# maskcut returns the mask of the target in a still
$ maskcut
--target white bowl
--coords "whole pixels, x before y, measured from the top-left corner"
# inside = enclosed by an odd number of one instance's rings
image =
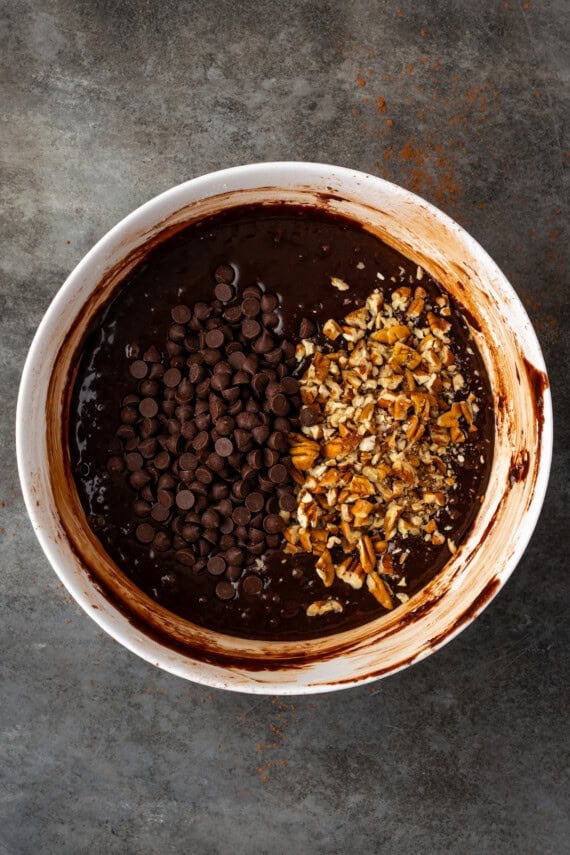
[[[313,163],[282,162],[247,165],[206,175],[172,188],[134,211],[102,238],[75,268],[54,299],[36,333],[23,372],[17,409],[17,448],[20,477],[27,508],[42,548],[62,582],[85,611],[117,641],[153,664],[182,677],[211,686],[254,693],[289,694],[327,691],[374,680],[417,662],[450,640],[483,610],[512,573],[531,536],[543,502],[551,462],[552,418],[549,387],[542,356],[533,328],[515,292],[490,257],[457,223],[417,196],[387,181],[348,169]],[[162,608],[133,585],[112,562],[88,528],[73,484],[66,441],[68,392],[72,384],[82,337],[95,311],[149,248],[192,221],[225,208],[259,201],[309,204],[353,217],[433,275],[463,307],[488,370],[496,402],[495,452],[488,490],[472,530],[445,568],[405,605],[361,627],[309,642],[274,642],[239,639],[194,626]]]

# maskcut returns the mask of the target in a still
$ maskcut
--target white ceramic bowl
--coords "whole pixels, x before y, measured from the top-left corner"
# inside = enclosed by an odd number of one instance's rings
[[[102,238],[73,271],[52,302],[34,338],[23,373],[17,410],[17,447],[19,471],[28,512],[44,552],[67,589],[91,617],[116,640],[151,663],[180,676],[215,687],[249,692],[279,694],[328,691],[377,679],[420,660],[454,637],[483,610],[513,571],[531,536],[544,498],[551,460],[552,418],[548,382],[538,342],[525,311],[509,283],[484,250],[455,222],[420,198],[389,182],[344,168],[310,163],[283,162],[254,164],[213,173],[176,186],[134,211]],[[405,605],[359,628],[309,642],[273,642],[238,639],[191,625],[157,605],[123,576],[88,529],[71,477],[66,441],[67,401],[82,336],[94,313],[149,247],[192,221],[225,208],[263,200],[314,205],[352,217],[430,272],[463,306],[488,369],[496,402],[495,453],[488,490],[472,531],[443,571]]]

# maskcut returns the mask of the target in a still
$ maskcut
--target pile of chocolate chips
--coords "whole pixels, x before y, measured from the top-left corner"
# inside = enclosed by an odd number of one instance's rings
[[[133,501],[135,539],[158,553],[173,549],[177,562],[195,573],[205,572],[221,577],[214,590],[221,600],[233,599],[238,579],[247,594],[260,593],[264,584],[255,571],[257,557],[281,546],[284,523],[280,511],[292,512],[296,506],[289,466],[287,434],[299,427],[299,384],[292,372],[297,366],[294,345],[276,332],[280,324],[279,298],[255,285],[247,286],[238,297],[234,284],[234,269],[226,264],[216,268],[213,301],[173,307],[164,351],[153,345],[130,365],[130,374],[138,383],[137,391],[123,399],[118,433],[124,453],[108,458],[109,473],[126,472],[136,496]]]

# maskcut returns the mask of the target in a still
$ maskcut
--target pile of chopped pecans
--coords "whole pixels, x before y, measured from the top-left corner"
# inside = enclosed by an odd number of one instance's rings
[[[337,578],[357,590],[364,585],[386,610],[409,598],[401,589],[405,587],[406,539],[412,535],[441,546],[447,539],[438,528],[438,517],[456,483],[456,473],[462,462],[461,446],[469,432],[477,431],[474,421],[478,408],[474,394],[460,395],[466,383],[456,364],[449,335],[451,329],[449,300],[443,294],[430,303],[426,290],[418,283],[415,288],[401,285],[385,301],[381,292],[375,289],[362,307],[350,312],[343,321],[327,320],[322,330],[332,345],[320,349],[309,339],[297,345],[297,359],[312,358],[301,382],[301,433],[290,435],[292,473],[298,488],[298,508],[285,531],[288,553],[308,552],[317,556],[316,571],[327,588]],[[342,611],[342,604],[334,598],[313,602],[306,611],[308,617]],[[449,551],[456,552],[456,545],[448,539]],[[424,272],[418,267],[417,281],[421,280]],[[332,285],[339,289],[339,280],[332,280]]]

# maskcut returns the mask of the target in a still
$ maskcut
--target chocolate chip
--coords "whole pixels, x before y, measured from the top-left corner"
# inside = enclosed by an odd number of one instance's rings
[[[252,443],[252,438],[251,433],[245,430],[241,429],[236,429],[234,435],[235,441],[238,451],[243,453],[248,451],[251,447]]]
[[[196,559],[194,553],[190,550],[185,548],[179,550],[175,553],[175,557],[176,561],[185,566],[189,567],[193,567],[196,563]]]
[[[139,391],[143,397],[155,397],[159,395],[160,391],[160,387],[159,383],[155,380],[146,379],[141,382],[139,386]]]
[[[189,510],[194,506],[195,502],[195,497],[191,490],[180,490],[176,495],[175,501],[178,508],[182,510]]]
[[[301,320],[299,328],[299,337],[302,339],[307,339],[313,337],[316,333],[316,327],[315,323],[311,320],[305,317]]]
[[[289,420],[283,417],[276,417],[273,422],[273,426],[275,430],[280,431],[286,434],[289,434],[291,430],[291,426]]]
[[[224,303],[228,302],[233,298],[234,294],[234,289],[227,283],[221,282],[216,285],[214,292],[217,299]]]
[[[277,464],[281,456],[280,452],[266,447],[263,451],[263,462],[265,467],[269,468]]]
[[[233,586],[231,582],[223,580],[225,581],[219,581],[215,588],[215,593],[218,598],[225,601],[233,599],[235,595],[235,591]]]
[[[285,491],[279,495],[279,506],[281,510],[291,513],[296,509],[297,505],[297,500],[293,494]]]
[[[287,469],[283,464],[278,463],[270,468],[268,472],[268,476],[270,481],[275,484],[281,484],[286,482],[289,476]]]
[[[244,560],[244,554],[242,550],[236,547],[231,547],[226,552],[226,559],[228,564],[235,565],[240,565]]]
[[[208,447],[210,440],[209,436],[206,430],[201,430],[195,437],[192,441],[192,447],[198,452],[202,451]]]
[[[251,514],[250,510],[246,507],[242,506],[238,506],[233,510],[232,518],[235,524],[239,526],[247,526],[251,518]]]
[[[165,373],[163,377],[163,381],[165,385],[170,388],[174,388],[181,382],[182,376],[180,370],[176,368],[169,368]]]
[[[217,454],[224,458],[229,457],[232,453],[234,449],[233,444],[230,439],[225,436],[222,436],[216,441],[215,446],[215,450]]]
[[[165,532],[159,531],[155,536],[152,545],[155,550],[161,552],[166,551],[170,548],[171,544],[171,538]]]
[[[200,529],[197,525],[193,524],[186,524],[182,529],[182,536],[184,540],[190,543],[194,543],[198,541],[200,537]]]
[[[294,359],[296,350],[295,346],[292,342],[287,340],[283,340],[281,344],[281,348],[286,360],[290,360]]]
[[[262,469],[264,464],[263,453],[262,449],[257,449],[250,451],[247,457],[247,462],[250,467],[254,470],[258,470]]]
[[[238,350],[232,350],[228,355],[228,362],[232,368],[237,370],[241,369],[246,359],[245,353],[240,349]]]
[[[247,297],[254,297],[258,300],[260,300],[263,293],[261,289],[258,285],[251,284],[244,288],[243,293],[244,298]]]
[[[184,339],[186,335],[186,328],[181,324],[176,323],[169,326],[168,335],[171,341],[180,344]],[[181,352],[181,350],[176,350],[171,348],[167,342],[166,347],[171,356]]]
[[[222,436],[229,436],[233,431],[235,427],[235,421],[229,416],[223,416],[215,421],[215,428],[218,434]]]
[[[148,481],[150,481],[150,477],[146,473],[142,473],[147,476],[147,484],[142,487],[140,495],[141,495],[141,498],[150,503],[153,503],[155,498],[153,490]],[[135,489],[139,489],[139,487],[135,487]],[[131,476],[132,479],[134,476]]]
[[[142,455],[137,452],[131,452],[125,456],[125,462],[128,470],[132,472],[139,470],[143,467],[144,461]]]
[[[215,576],[218,576],[223,574],[226,568],[226,562],[224,558],[220,555],[216,555],[208,559],[207,566],[208,573]]]
[[[155,363],[151,365],[149,376],[150,379],[158,379],[162,378],[165,372],[165,367],[161,364]]]
[[[214,278],[217,283],[223,283],[228,284],[234,281],[235,273],[233,267],[228,264],[222,264],[217,267],[214,273]],[[222,299],[220,296],[218,299]]]
[[[277,394],[269,403],[270,408],[272,412],[276,415],[280,416],[284,416],[288,413],[290,408],[288,400],[284,394]]]
[[[253,355],[248,355],[244,360],[241,369],[251,375],[255,374],[257,370],[258,364],[258,358]]]
[[[219,349],[223,345],[224,341],[224,336],[223,332],[219,329],[211,329],[206,335],[206,344],[208,348]]]
[[[248,545],[248,551],[251,556],[261,556],[265,551],[265,545],[262,541],[254,544],[252,543]]]
[[[264,354],[269,352],[274,346],[274,341],[271,335],[264,329],[259,337],[253,343],[252,347],[255,352],[259,354]]]
[[[168,468],[170,463],[170,454],[166,451],[161,451],[153,460],[154,466],[159,470],[163,470]]]
[[[255,441],[261,446],[267,439],[270,433],[270,429],[265,425],[261,425],[256,427],[252,429],[252,435]]]
[[[245,338],[249,340],[257,339],[261,332],[261,327],[259,323],[252,318],[248,318],[242,322],[241,327],[242,332]]]
[[[281,320],[279,315],[275,312],[262,313],[262,322],[264,326],[268,328],[273,329],[279,326]],[[279,361],[280,355],[275,357],[275,361]]]
[[[131,376],[136,379],[140,380],[144,379],[147,375],[149,370],[148,366],[145,361],[141,360],[136,360],[131,364],[129,369]]]
[[[238,566],[227,566],[225,573],[225,577],[230,581],[237,581],[240,577],[242,573],[242,568]]]
[[[274,293],[266,292],[261,298],[261,307],[264,312],[271,312],[276,309],[279,304],[279,299]]]
[[[244,430],[251,431],[259,422],[257,414],[249,411],[243,411],[237,415],[235,420],[237,427]]]
[[[265,535],[263,531],[253,527],[250,527],[248,532],[251,543],[256,544],[260,544],[262,545],[265,539]]]
[[[267,386],[267,378],[265,374],[255,374],[251,381],[251,385],[253,390],[259,399],[263,394]]]
[[[242,583],[242,589],[245,594],[250,595],[259,595],[263,589],[263,583],[259,576],[253,574],[249,574],[244,577]]]
[[[212,528],[206,528],[203,532],[203,538],[209,543],[211,547],[217,545],[220,534],[218,528]]]
[[[301,408],[299,418],[301,425],[306,426],[313,426],[317,424],[321,421],[321,416],[317,406],[306,405]]]
[[[136,432],[134,428],[130,425],[126,424],[121,424],[117,430],[115,436],[125,441],[133,437],[136,437]]]
[[[183,378],[179,384],[176,390],[175,399],[178,403],[183,404],[191,400],[194,396],[194,389],[188,378]]]
[[[179,461],[179,467],[184,470],[195,470],[198,465],[198,459],[196,455],[189,452],[186,452],[180,456]]]
[[[211,483],[213,479],[213,474],[209,468],[205,466],[199,466],[196,470],[195,475],[196,479],[201,483],[206,485]]]
[[[282,378],[281,384],[285,393],[290,396],[298,394],[300,387],[299,381],[294,377],[289,375]]]
[[[121,409],[120,414],[120,419],[123,424],[132,425],[137,421],[138,417],[137,411],[134,407],[126,406]]]
[[[144,517],[149,515],[151,509],[151,505],[146,501],[142,499],[138,499],[133,505],[133,510],[136,516],[140,517]]]
[[[287,439],[286,434],[281,431],[273,431],[267,440],[267,444],[270,449],[283,453],[288,450],[288,443]]]
[[[146,486],[150,480],[150,474],[146,471],[143,468],[132,473],[129,478],[129,482],[134,489],[139,490]]]
[[[153,344],[143,353],[143,358],[145,362],[154,363],[160,363],[161,359],[161,355],[157,348]]]
[[[284,522],[282,518],[277,514],[269,514],[265,519],[263,523],[263,527],[265,531],[269,534],[274,534],[278,533],[282,531],[284,527]]]
[[[224,312],[224,317],[228,322],[233,323],[237,323],[241,319],[242,315],[241,306],[239,305],[226,308]]]
[[[207,320],[210,316],[212,311],[211,306],[203,302],[197,302],[194,307],[194,315],[199,321],[203,321]]]
[[[220,516],[216,511],[209,507],[202,515],[201,519],[201,523],[207,528],[216,528],[219,524],[220,520]]]
[[[228,388],[223,390],[221,394],[223,399],[229,404],[236,403],[240,395],[240,390],[238,386],[231,386]],[[228,406],[228,413],[232,414],[231,408]],[[241,403],[240,405],[237,411],[241,410]]]
[[[234,523],[231,517],[225,517],[220,524],[219,528],[222,535],[230,535],[234,528]]]
[[[150,514],[153,519],[158,522],[165,522],[169,518],[170,514],[170,509],[158,503],[157,503],[152,506]]]
[[[163,489],[157,489],[157,502],[164,507],[168,508],[172,507],[174,502],[174,498],[171,492],[167,490]]]
[[[149,543],[153,541],[155,534],[154,528],[151,524],[147,523],[143,523],[136,527],[135,533],[135,537],[142,543]]]
[[[158,404],[154,398],[147,397],[142,400],[139,405],[139,411],[143,417],[152,418],[157,415],[158,411]]]
[[[137,404],[140,400],[139,395],[126,395],[121,402],[122,406],[126,407],[130,404]]]
[[[205,364],[211,367],[215,365],[222,357],[221,351],[218,349],[208,348],[203,350],[203,356]]]
[[[163,473],[159,478],[157,484],[157,490],[173,490],[176,486],[177,483],[175,478],[171,474],[167,473]]]
[[[171,316],[174,322],[178,324],[185,324],[189,321],[192,316],[192,311],[187,305],[183,304],[179,304],[171,309]]]
[[[202,364],[198,363],[191,363],[189,367],[189,374],[188,378],[190,382],[194,384],[198,384],[204,380],[206,376],[206,370]]]
[[[248,495],[245,499],[245,504],[247,509],[252,513],[257,513],[263,509],[264,505],[264,498],[262,494],[258,491],[254,491]]]
[[[246,297],[242,302],[241,307],[243,315],[247,317],[254,317],[259,314],[261,309],[259,301],[253,297]]]

